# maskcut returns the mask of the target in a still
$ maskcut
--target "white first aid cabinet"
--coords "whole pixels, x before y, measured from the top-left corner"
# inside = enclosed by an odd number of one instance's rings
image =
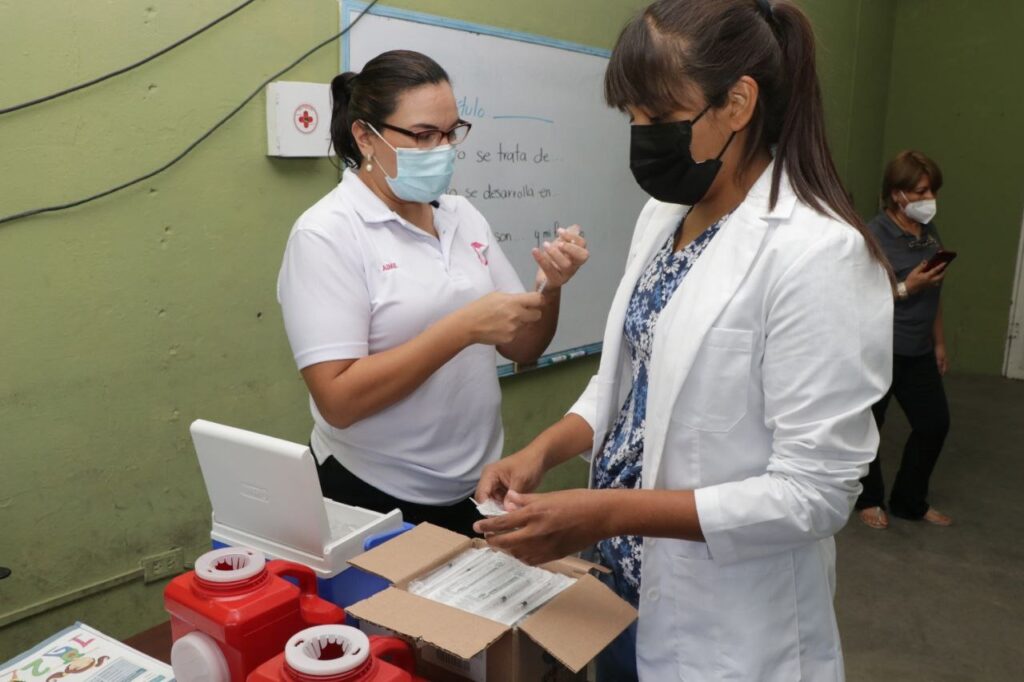
[[[279,81],[268,85],[266,91],[268,157],[327,157],[331,155],[330,127],[332,106],[329,84]]]

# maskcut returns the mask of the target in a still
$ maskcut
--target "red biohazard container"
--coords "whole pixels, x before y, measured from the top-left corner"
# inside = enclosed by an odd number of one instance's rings
[[[342,625],[327,625],[310,628],[294,635],[287,643],[283,652],[262,665],[249,676],[248,682],[428,682],[424,679],[414,675],[415,661],[412,647],[402,640],[392,637],[367,636],[358,629]]]
[[[177,682],[244,682],[249,674],[261,664],[282,650],[292,635],[310,626],[345,622],[345,614],[341,608],[317,597],[316,576],[311,569],[295,563],[278,560],[267,562],[261,553],[245,548],[234,547],[209,552],[196,559],[195,570],[177,577],[167,587],[164,594],[165,608],[171,616],[173,643],[171,661]]]

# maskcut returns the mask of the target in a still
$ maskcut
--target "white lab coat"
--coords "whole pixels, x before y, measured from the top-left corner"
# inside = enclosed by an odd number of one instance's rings
[[[869,407],[883,395],[891,379],[893,298],[887,276],[855,229],[799,202],[784,174],[776,208],[769,209],[770,166],[699,258],[658,319],[650,364],[642,487],[693,490],[706,543],[650,538],[644,540],[637,649],[640,679],[646,682],[734,680],[843,680],[843,661],[833,605],[835,582],[835,534],[846,523],[879,440]],[[627,304],[641,272],[679,224],[686,208],[651,200],[639,216],[625,272],[609,312],[600,369],[572,410],[593,426],[595,454],[615,420],[632,378],[622,333]]]

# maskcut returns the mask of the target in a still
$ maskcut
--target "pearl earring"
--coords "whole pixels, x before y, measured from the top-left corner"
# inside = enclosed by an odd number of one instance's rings
[[[373,158],[371,154],[367,159],[366,169],[368,173],[373,171],[373,163],[372,165]]]

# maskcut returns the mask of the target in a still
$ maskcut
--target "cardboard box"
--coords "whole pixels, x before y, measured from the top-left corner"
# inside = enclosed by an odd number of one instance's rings
[[[509,626],[406,592],[407,583],[431,571],[466,550],[487,544],[430,524],[423,524],[349,561],[353,566],[387,579],[393,586],[348,608],[347,612],[364,622],[404,637],[415,644],[421,673],[433,680],[468,679],[478,682],[558,682],[584,679],[582,672],[589,662],[638,617],[636,611],[591,574],[596,565],[571,557],[542,566],[575,578],[576,582],[514,627]]]

